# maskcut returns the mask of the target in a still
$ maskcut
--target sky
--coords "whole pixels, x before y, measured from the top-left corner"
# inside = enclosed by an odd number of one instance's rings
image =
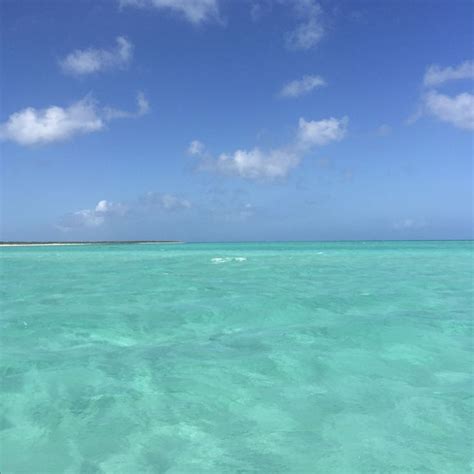
[[[286,0],[0,0],[1,41],[0,164],[1,170],[0,239],[5,241],[78,240],[165,240],[206,241],[424,239],[472,239],[472,163],[474,120],[473,3],[469,1],[418,1],[406,2]]]

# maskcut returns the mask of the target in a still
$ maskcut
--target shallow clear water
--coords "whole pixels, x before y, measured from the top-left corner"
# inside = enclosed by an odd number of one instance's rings
[[[472,242],[342,242],[318,243],[139,245],[1,248],[1,362],[0,471],[4,473],[320,473],[468,473],[472,467],[473,407]]]

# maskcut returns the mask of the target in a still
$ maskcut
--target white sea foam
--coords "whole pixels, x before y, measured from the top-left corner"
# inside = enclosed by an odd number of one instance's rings
[[[248,259],[245,257],[215,257],[211,259],[211,263],[218,264],[232,262],[232,261],[239,262],[245,261]]]

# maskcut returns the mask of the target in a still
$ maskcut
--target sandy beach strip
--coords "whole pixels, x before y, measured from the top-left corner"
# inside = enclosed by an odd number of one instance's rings
[[[180,244],[185,242],[179,241],[115,241],[102,241],[104,242],[99,241],[95,242],[91,241],[92,242],[0,242],[0,247],[25,247],[48,246],[68,246],[91,245],[109,245],[138,244]]]
[[[90,245],[87,243],[0,243],[0,247],[19,247],[40,246],[66,246],[85,245]]]

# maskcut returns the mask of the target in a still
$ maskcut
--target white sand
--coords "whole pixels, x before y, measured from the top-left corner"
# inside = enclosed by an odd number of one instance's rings
[[[67,242],[35,243],[0,243],[0,247],[14,247],[37,246],[63,246],[86,245],[112,245],[115,243],[112,241],[110,242]],[[138,242],[118,242],[115,244],[144,244],[148,245],[161,244],[159,245],[168,244],[180,244],[185,242],[180,241],[176,241]]]
[[[13,247],[34,246],[61,246],[80,245],[88,245],[88,243],[0,243],[0,247]]]

